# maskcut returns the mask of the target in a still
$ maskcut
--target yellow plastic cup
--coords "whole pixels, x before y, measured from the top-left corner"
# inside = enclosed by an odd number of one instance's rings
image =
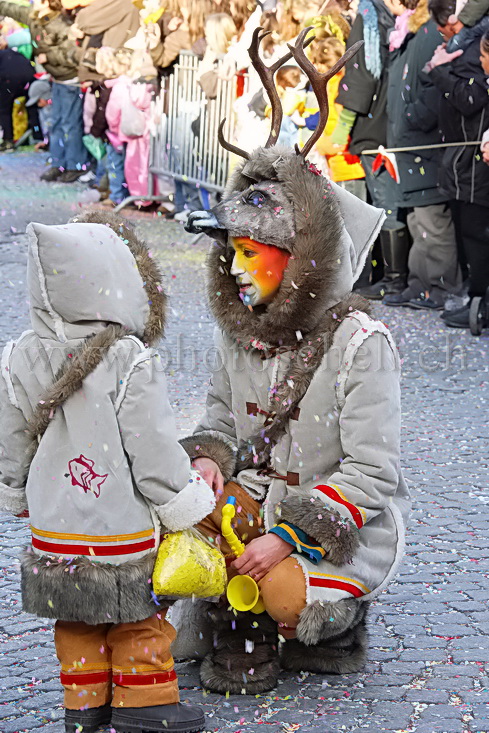
[[[249,611],[256,614],[260,614],[264,612],[265,608],[262,600],[260,596],[260,591],[258,585],[250,576],[244,575],[237,575],[229,581],[226,592],[228,600],[231,606],[237,610],[242,612]]]

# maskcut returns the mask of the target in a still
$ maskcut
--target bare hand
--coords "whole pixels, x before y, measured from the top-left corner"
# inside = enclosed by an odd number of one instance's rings
[[[424,73],[429,73],[432,69],[440,65],[446,64],[450,62],[463,54],[463,50],[458,50],[452,53],[448,53],[446,50],[446,44],[444,43],[438,46],[435,50],[433,56],[430,61],[429,60],[423,69]]]
[[[240,575],[249,575],[256,581],[260,580],[274,567],[289,556],[294,550],[293,546],[274,534],[267,534],[252,540],[246,547],[244,553],[231,564],[231,567],[237,571]]]
[[[486,164],[489,164],[489,143],[486,143],[483,148],[482,150],[483,154],[483,159]]]
[[[36,59],[39,64],[43,65],[47,62],[47,58],[46,54],[42,53],[37,55]]]
[[[168,31],[171,32],[175,31],[179,28],[183,21],[182,18],[177,17],[179,16],[175,16],[169,21],[168,26]]]
[[[192,463],[193,468],[198,471],[198,472],[206,482],[213,490],[215,494],[223,493],[224,483],[224,479],[222,473],[217,464],[212,459],[204,457],[199,457],[194,459]]]

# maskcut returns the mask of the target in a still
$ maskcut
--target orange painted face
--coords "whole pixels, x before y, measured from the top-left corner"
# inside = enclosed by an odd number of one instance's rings
[[[235,276],[240,289],[240,295],[245,305],[255,306],[270,303],[279,288],[290,256],[287,252],[275,246],[263,244],[246,237],[231,238],[231,242],[235,252],[231,270],[231,274]]]

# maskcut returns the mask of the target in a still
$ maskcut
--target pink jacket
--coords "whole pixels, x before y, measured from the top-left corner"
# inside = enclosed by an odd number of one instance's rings
[[[106,110],[106,117],[108,125],[107,136],[111,144],[118,150],[125,143],[126,149],[124,169],[127,186],[131,195],[146,195],[148,188],[148,181],[151,111],[151,104],[153,93],[152,85],[145,83],[135,83],[127,76],[122,76],[105,82],[106,86],[112,89],[110,97]],[[128,104],[128,99],[145,114],[145,125],[144,134],[140,137],[129,137],[124,135],[120,129],[122,108]]]

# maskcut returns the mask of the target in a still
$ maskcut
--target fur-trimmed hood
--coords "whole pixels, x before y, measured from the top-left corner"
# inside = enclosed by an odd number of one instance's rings
[[[162,335],[164,327],[165,297],[161,285],[161,275],[158,267],[147,248],[137,237],[134,231],[114,215],[88,211],[65,225],[55,226],[33,223],[29,225],[28,281],[32,327],[41,338],[51,338],[61,342],[88,337],[100,332],[110,324],[118,326],[149,344],[155,344]]]
[[[368,252],[385,217],[384,212],[366,204],[322,176],[313,165],[289,148],[277,147],[256,149],[248,160],[236,168],[229,181],[222,201],[209,212],[194,212],[188,221],[191,231],[205,231],[216,239],[211,248],[208,261],[208,295],[211,308],[220,327],[243,345],[258,348],[273,346],[295,347],[307,334],[325,333],[329,310],[339,307],[350,296],[353,285],[362,269]],[[235,277],[230,273],[234,252],[229,242],[229,236],[246,236],[263,243],[279,247],[292,253],[281,285],[271,304],[249,310],[242,303]],[[261,195],[262,205],[255,205],[257,191]]]
[[[428,8],[428,0],[420,0],[416,6],[413,13],[409,18],[407,23],[408,29],[411,33],[416,34],[419,30],[430,18],[430,14]]]

